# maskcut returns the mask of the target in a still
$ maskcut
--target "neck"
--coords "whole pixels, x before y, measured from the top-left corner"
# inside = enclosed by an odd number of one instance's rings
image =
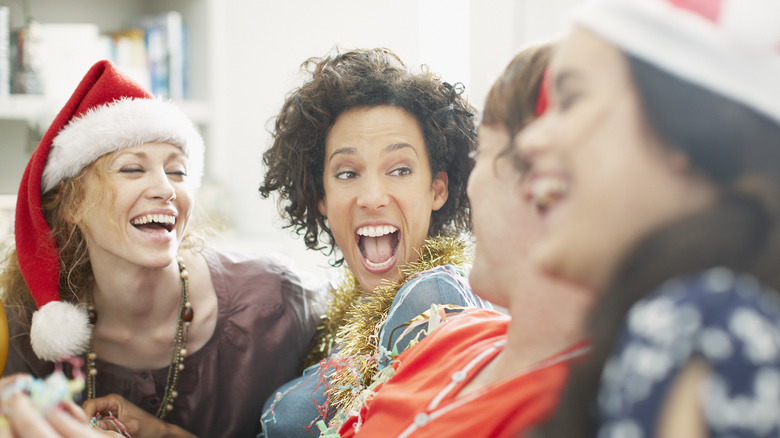
[[[119,266],[92,262],[95,281],[92,292],[95,309],[102,324],[118,325],[134,327],[145,326],[155,326],[162,323],[167,323],[177,311],[181,297],[181,283],[178,266],[174,259],[168,266],[161,268],[147,268],[136,266]]]
[[[534,273],[513,284],[521,284],[522,290],[512,293],[508,310],[512,319],[507,332],[507,344],[502,354],[494,362],[497,379],[510,376],[564,350],[585,339],[585,320],[595,298],[594,294],[586,290],[548,278],[539,273]]]

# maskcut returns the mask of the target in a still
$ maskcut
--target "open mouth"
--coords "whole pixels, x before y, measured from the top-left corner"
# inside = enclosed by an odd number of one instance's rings
[[[397,227],[390,225],[381,225],[379,226],[366,226],[360,227],[357,231],[357,235],[358,245],[364,260],[366,267],[373,271],[380,271],[389,269],[395,262],[395,257],[399,244],[399,233]]]
[[[540,177],[533,180],[530,184],[527,195],[540,213],[546,212],[552,205],[566,197],[570,185],[563,179],[556,177]]]
[[[167,214],[147,214],[135,218],[131,220],[131,224],[138,229],[147,232],[170,232],[174,229],[176,221],[175,216]]]

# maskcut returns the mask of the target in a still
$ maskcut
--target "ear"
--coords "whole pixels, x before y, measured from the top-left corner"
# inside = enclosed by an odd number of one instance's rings
[[[327,208],[326,199],[324,195],[318,202],[317,205],[318,210],[321,215],[325,217],[327,216],[326,211],[327,213]]]
[[[432,211],[438,211],[446,202],[448,198],[448,174],[441,170],[436,176],[436,177],[433,181],[431,190],[433,196]]]

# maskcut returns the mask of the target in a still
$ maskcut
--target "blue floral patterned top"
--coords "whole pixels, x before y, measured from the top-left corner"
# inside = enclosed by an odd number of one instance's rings
[[[724,268],[714,268],[697,274],[667,282],[657,291],[633,306],[628,315],[614,352],[604,367],[599,396],[600,425],[598,438],[655,438],[657,424],[666,396],[677,376],[691,359],[702,359],[709,365],[710,373],[700,392],[700,403],[704,421],[710,437],[780,437],[780,300],[777,293],[764,287],[752,276],[733,272]]]

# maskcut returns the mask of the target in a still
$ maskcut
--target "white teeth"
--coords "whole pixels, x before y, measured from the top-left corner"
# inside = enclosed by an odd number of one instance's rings
[[[389,225],[385,225],[381,226],[367,226],[361,227],[357,230],[357,234],[361,236],[372,237],[378,237],[396,232],[398,230],[395,226]]]
[[[390,259],[384,262],[380,263],[374,263],[369,260],[366,257],[364,260],[367,265],[373,269],[382,269],[386,268],[390,266],[394,263],[394,259],[391,257]]]
[[[564,197],[568,190],[568,183],[558,178],[540,178],[535,180],[534,180],[530,188],[530,192],[533,202],[539,207],[545,207],[555,201]]]
[[[148,215],[141,216],[134,219],[130,222],[134,225],[141,225],[150,223],[167,224],[175,224],[175,217],[171,215],[163,214],[146,214]]]

